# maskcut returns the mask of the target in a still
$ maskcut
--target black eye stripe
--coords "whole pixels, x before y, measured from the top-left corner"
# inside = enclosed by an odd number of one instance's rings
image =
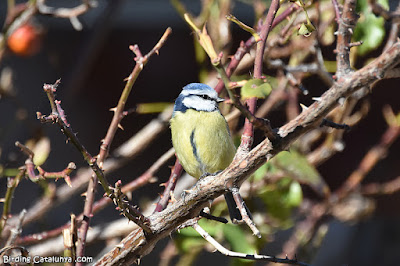
[[[210,100],[214,101],[216,100],[207,95],[203,94],[204,95],[197,95],[200,97],[206,100]]]

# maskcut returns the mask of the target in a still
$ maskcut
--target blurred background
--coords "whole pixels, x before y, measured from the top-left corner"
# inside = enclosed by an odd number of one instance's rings
[[[26,52],[18,53],[6,47],[0,60],[0,71],[3,78],[10,72],[12,84],[10,91],[2,91],[0,102],[0,162],[1,166],[0,197],[4,197],[9,170],[23,166],[26,156],[13,144],[17,141],[24,143],[48,137],[50,148],[47,160],[42,166],[47,171],[61,171],[72,160],[79,169],[87,166],[80,155],[72,145],[66,143],[66,139],[57,126],[40,123],[36,117],[36,111],[47,115],[51,111],[47,97],[42,88],[44,83],[53,83],[61,77],[61,84],[57,91],[57,99],[61,100],[69,122],[80,140],[92,155],[96,155],[113,115],[108,109],[116,106],[127,77],[134,67],[134,54],[128,49],[129,45],[138,44],[143,54],[147,53],[159,39],[167,27],[171,27],[173,32],[159,54],[152,57],[135,83],[126,108],[134,108],[138,103],[165,102],[173,103],[182,87],[191,82],[215,82],[215,75],[211,74],[205,78],[204,73],[213,73],[211,66],[199,60],[193,35],[172,2],[160,0],[113,1],[99,0],[96,6],[78,17],[83,29],[75,30],[69,19],[37,14],[28,22],[36,33]],[[374,209],[363,220],[359,217],[352,221],[341,221],[334,216],[320,222],[325,224],[317,233],[324,236],[297,252],[297,257],[314,265],[398,265],[400,244],[400,216],[398,210],[400,202],[400,192],[373,197]],[[384,106],[390,105],[395,113],[399,113],[400,105],[399,79],[391,79],[378,83],[371,94],[365,97],[370,103],[370,108],[364,119],[343,135],[344,149],[331,157],[316,168],[332,191],[338,188],[357,167],[367,151],[378,142],[388,127],[381,112]],[[108,175],[108,181],[113,184],[120,179],[126,184],[147,170],[157,158],[171,148],[170,134],[167,128],[139,155]],[[67,201],[55,206],[41,217],[23,228],[22,236],[56,228],[69,221],[70,213],[79,214],[83,209],[82,190]],[[364,183],[383,183],[400,177],[400,142],[395,140],[384,158],[366,176]],[[299,217],[295,208],[289,216],[292,222],[269,234],[268,240],[260,244],[259,254],[278,255],[293,232],[293,225],[307,215],[304,205]],[[10,213],[17,214],[23,209],[29,209],[42,195],[42,187],[24,178],[16,189]],[[110,151],[123,144],[158,114],[131,114],[122,121],[123,130],[118,130]],[[164,189],[158,185],[167,181],[171,170],[166,165],[157,173],[158,181],[144,186],[133,193],[131,202],[142,207],[156,198]],[[216,1],[222,6],[222,2],[229,2],[231,13],[248,25],[256,25],[254,8],[256,2],[269,6],[269,1],[243,1]],[[299,102],[308,105],[328,88],[317,74],[302,77],[302,85],[309,91],[308,95],[299,94]],[[220,254],[202,250],[193,265],[202,265],[206,263],[240,264]],[[247,40],[251,35],[235,25],[231,25],[231,38],[225,50],[233,55],[242,40]],[[161,252],[166,252],[171,239],[165,239],[156,246],[155,251],[142,259],[141,265],[159,265]],[[113,221],[121,217],[113,205],[93,216],[92,222],[94,226]],[[268,115],[273,127],[280,127],[286,120],[284,105],[279,105]],[[380,46],[358,58],[356,68],[361,68],[369,59],[379,55],[387,38],[387,33]],[[200,14],[205,1],[187,1],[179,1],[190,12],[196,16]],[[320,47],[325,60],[335,61],[335,41]],[[80,5],[82,1],[46,1],[47,6],[71,8]],[[87,255],[96,257],[105,245],[96,241],[87,247]],[[0,1],[0,25],[6,23],[7,1]],[[302,186],[304,198],[311,201],[319,198],[306,186]],[[257,196],[252,195],[249,200],[252,211],[257,212]],[[389,1],[391,11],[397,7],[397,1]],[[171,266],[181,262],[179,256],[172,259]],[[388,21],[382,28],[389,33],[390,25]],[[277,70],[266,70],[269,75],[276,75]],[[103,193],[100,186],[96,198],[101,198]],[[55,184],[59,187],[65,183],[59,179]],[[328,5],[332,1],[313,1]],[[179,240],[179,233],[171,237]],[[251,67],[242,73],[252,72]],[[263,138],[257,135],[256,143]],[[167,165],[173,165],[174,157]],[[259,261],[254,265],[265,265]],[[245,226],[242,231],[250,231]]]

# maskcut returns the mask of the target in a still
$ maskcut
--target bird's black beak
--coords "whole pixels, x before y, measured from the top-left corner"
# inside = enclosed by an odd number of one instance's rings
[[[220,98],[218,97],[216,101],[217,101],[218,103],[223,102],[226,100],[224,98]]]

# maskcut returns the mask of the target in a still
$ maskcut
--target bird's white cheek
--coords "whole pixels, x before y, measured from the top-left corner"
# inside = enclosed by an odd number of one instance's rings
[[[217,108],[216,103],[212,101],[208,100],[199,99],[198,97],[185,97],[182,102],[186,107],[200,111],[209,111],[207,112],[215,111]]]

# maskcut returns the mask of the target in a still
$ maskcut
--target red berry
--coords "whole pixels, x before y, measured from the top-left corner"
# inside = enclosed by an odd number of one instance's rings
[[[39,51],[41,42],[40,34],[39,30],[32,25],[27,23],[14,31],[9,37],[7,41],[10,50],[17,55],[22,56],[31,56],[35,54]]]

